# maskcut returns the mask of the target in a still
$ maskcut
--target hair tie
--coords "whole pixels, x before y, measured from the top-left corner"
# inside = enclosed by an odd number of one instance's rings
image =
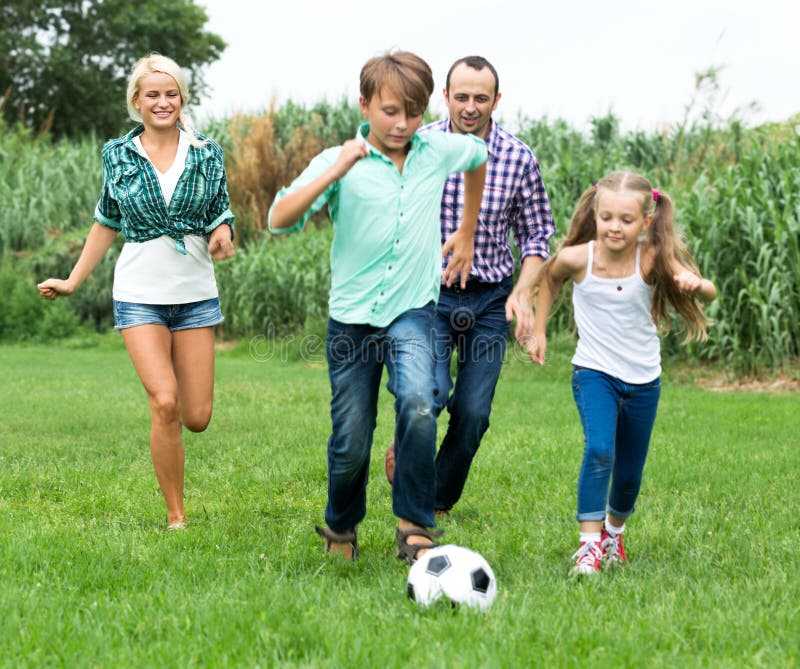
[[[593,187],[596,192],[599,188],[599,182],[597,183],[595,183]]]
[[[653,201],[657,203],[659,199],[659,192],[657,189],[653,189],[652,193]]]

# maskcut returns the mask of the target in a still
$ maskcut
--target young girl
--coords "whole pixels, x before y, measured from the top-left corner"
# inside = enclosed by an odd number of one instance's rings
[[[538,276],[517,289],[530,300],[537,284],[535,335],[528,348],[531,359],[543,365],[546,352],[546,324],[556,294],[566,279],[573,280],[573,305],[579,340],[573,360],[572,392],[581,418],[585,439],[585,449],[579,478],[577,519],[580,524],[580,547],[574,555],[573,574],[597,574],[603,565],[626,562],[622,539],[626,519],[633,513],[660,395],[660,344],[656,326],[668,330],[668,305],[674,309],[687,326],[687,339],[705,340],[708,321],[696,299],[710,301],[717,295],[714,284],[700,275],[696,264],[673,228],[674,207],[668,195],[653,189],[646,179],[630,172],[613,172],[582,194],[560,251],[544,265]]]
[[[167,506],[167,530],[186,528],[187,520],[183,502],[184,454],[181,427],[197,432],[205,430],[212,414],[214,375],[214,326],[222,321],[212,259],[220,260],[233,256],[232,233],[233,215],[230,210],[221,148],[215,142],[194,133],[184,120],[183,105],[188,99],[186,80],[178,64],[166,57],[153,53],[136,63],[128,80],[127,107],[131,118],[140,123],[124,137],[109,141],[103,148],[103,187],[91,229],[77,263],[67,279],[49,278],[37,287],[46,300],[70,295],[82,284],[112,244],[120,230],[126,240],[116,265],[113,290],[115,323],[148,396],[151,415],[150,450],[156,476]]]

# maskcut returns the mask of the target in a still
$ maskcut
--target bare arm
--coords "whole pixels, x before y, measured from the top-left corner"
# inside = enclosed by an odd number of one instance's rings
[[[519,286],[530,286],[544,262],[544,259],[538,256],[527,256],[523,261],[516,287],[509,296],[506,302],[506,319],[510,322],[516,317],[515,337],[521,345],[526,346],[533,333],[534,323],[534,316],[532,308],[532,298],[530,294],[530,289],[518,291]]]
[[[547,348],[546,329],[549,317],[555,298],[566,279],[577,277],[586,266],[587,258],[587,244],[563,248],[548,264],[548,272],[539,283],[539,289],[536,301],[536,309],[533,336],[527,347],[530,359],[543,365],[545,361]],[[527,290],[530,292],[534,284],[532,280]]]
[[[528,353],[531,360],[541,365],[545,364],[547,346],[546,329],[551,309],[557,294],[563,284],[563,279],[551,279],[546,278],[540,283],[536,303],[536,316],[533,334],[527,344]]]
[[[336,161],[328,169],[315,179],[299,189],[280,198],[272,207],[269,217],[269,227],[273,229],[287,228],[297,223],[320,195],[334,182],[343,177],[358,160],[368,155],[368,150],[365,143],[361,140],[349,140],[343,144],[341,151]]]
[[[681,264],[674,268],[675,273],[673,279],[681,291],[685,293],[694,295],[705,302],[709,302],[715,299],[717,294],[716,288],[713,282],[698,275]]]
[[[669,269],[678,288],[682,293],[694,296],[706,302],[710,302],[716,298],[717,292],[716,288],[710,280],[704,278],[693,270],[686,267],[677,255],[673,255],[669,263]],[[648,245],[642,259],[642,268],[644,276],[649,276],[652,272],[655,261],[656,251],[652,246]]]
[[[112,229],[95,222],[89,233],[79,258],[69,276],[66,280],[50,278],[37,285],[38,289],[43,298],[55,300],[59,295],[68,296],[75,292],[91,273],[113,243],[117,233]]]
[[[485,162],[472,170],[464,172],[464,205],[461,222],[458,229],[448,238],[443,246],[442,253],[444,258],[452,252],[452,256],[449,261],[443,275],[443,281],[449,287],[460,274],[460,284],[462,288],[466,286],[472,264],[474,252],[474,237],[481,205],[486,171]]]

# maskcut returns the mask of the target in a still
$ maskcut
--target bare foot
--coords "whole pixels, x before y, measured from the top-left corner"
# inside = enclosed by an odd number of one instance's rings
[[[167,529],[169,531],[182,530],[188,528],[188,520],[185,514],[183,515],[177,516],[174,518],[168,518],[168,522]]]

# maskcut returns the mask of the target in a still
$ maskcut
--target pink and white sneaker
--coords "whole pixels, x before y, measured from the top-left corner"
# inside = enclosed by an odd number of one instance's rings
[[[601,565],[603,558],[603,551],[600,543],[594,541],[582,542],[580,547],[572,557],[576,561],[570,572],[573,576],[599,574],[601,570]]]
[[[604,527],[601,533],[601,539],[600,544],[602,552],[602,560],[605,566],[609,567],[615,565],[624,565],[627,560],[623,546],[622,539],[622,534],[611,535]]]

